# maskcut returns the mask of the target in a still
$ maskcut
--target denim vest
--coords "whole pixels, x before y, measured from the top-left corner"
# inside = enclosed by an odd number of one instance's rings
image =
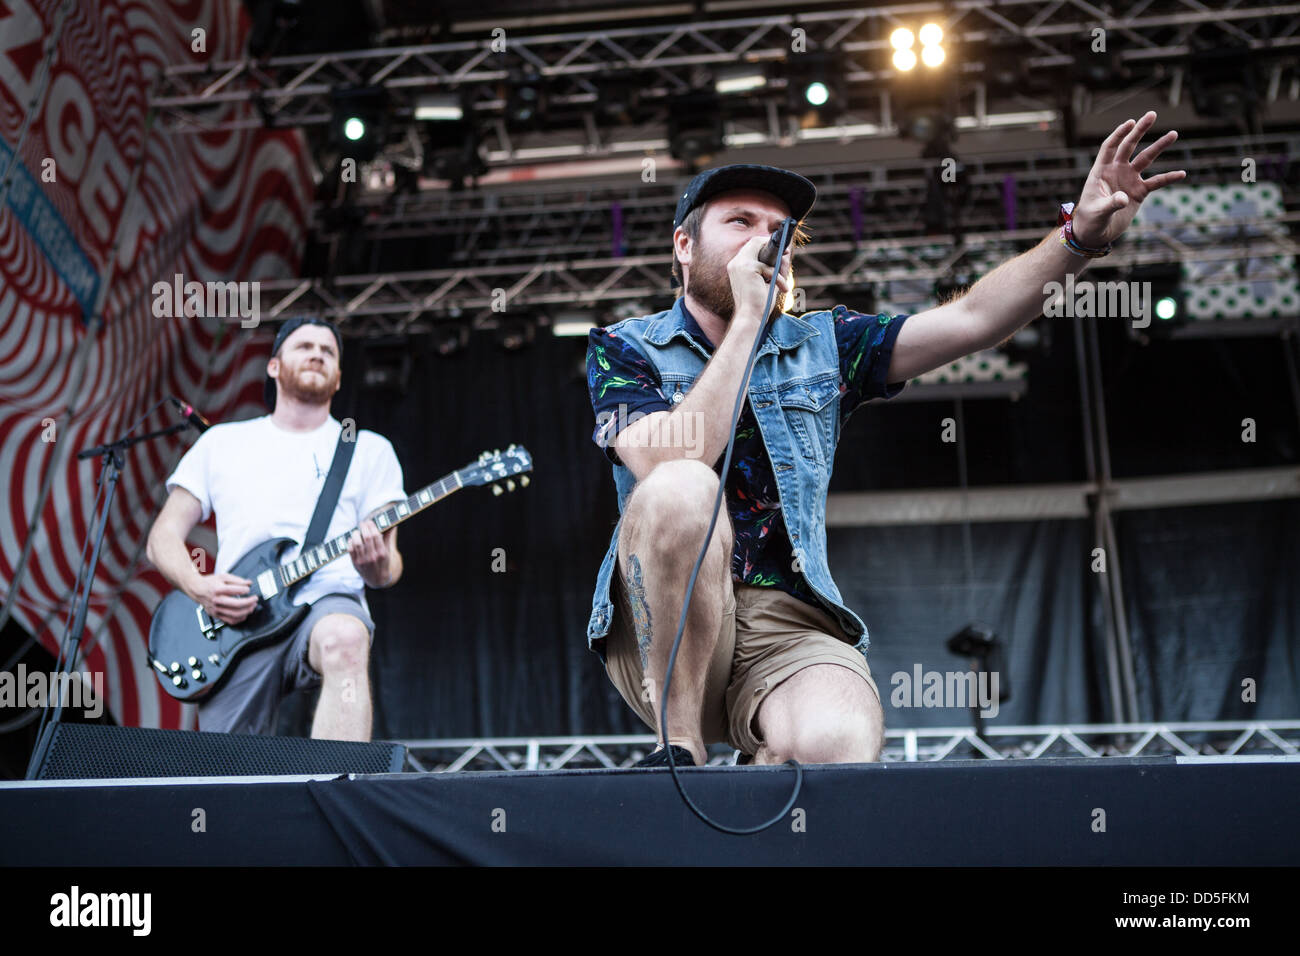
[[[840,381],[839,354],[830,310],[797,316],[782,314],[772,323],[757,356],[748,388],[748,397],[772,466],[783,515],[793,552],[802,565],[804,577],[823,606],[864,654],[870,642],[867,630],[859,616],[846,607],[828,568],[825,523],[827,490],[839,433]],[[672,309],[653,315],[621,321],[609,328],[640,351],[658,372],[665,397],[673,406],[681,402],[710,358],[687,331],[680,297]],[[598,576],[587,633],[589,647],[606,637],[614,612],[609,589],[616,565],[619,529],[616,525]],[[619,463],[613,466],[620,515],[637,479],[629,469]],[[731,403],[716,413],[730,414]]]

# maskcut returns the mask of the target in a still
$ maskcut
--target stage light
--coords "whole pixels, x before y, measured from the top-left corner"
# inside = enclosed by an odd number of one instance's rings
[[[544,119],[548,108],[548,100],[544,77],[535,67],[528,66],[511,73],[506,98],[506,114],[508,122],[515,126],[531,126]]]
[[[675,98],[669,105],[668,135],[670,156],[692,167],[723,149],[724,132],[722,112],[716,95],[710,90],[706,92],[696,92]]]
[[[430,94],[419,97],[416,104],[414,115],[417,120],[456,121],[463,119],[464,111],[458,95],[449,95]]]
[[[440,122],[430,127],[424,155],[424,173],[432,178],[448,181],[451,190],[458,191],[464,188],[467,180],[473,181],[487,173],[487,166],[480,153],[481,137],[476,125],[467,119],[459,122]]]
[[[742,93],[765,87],[767,83],[766,74],[761,64],[745,65],[719,68],[715,73],[715,91],[722,95]]]
[[[787,61],[783,72],[787,83],[787,108],[803,128],[818,125],[833,125],[848,107],[848,92],[844,78],[850,71],[843,58],[834,49],[792,55]]]
[[[920,28],[919,35],[919,39],[923,45],[936,45],[942,42],[943,34],[942,28],[938,24],[932,23],[927,23]]]
[[[927,67],[933,68],[938,66],[944,61],[945,55],[943,48],[936,45],[927,45],[922,48],[921,59]]]
[[[503,318],[499,322],[494,334],[494,338],[498,346],[507,351],[519,351],[534,341],[535,329],[533,320],[527,317],[517,318]]]
[[[894,30],[890,36],[890,41],[891,45],[894,49],[899,51],[909,49],[913,46],[915,39],[913,33],[908,29],[900,27]]]
[[[906,72],[911,70],[916,66],[917,60],[916,54],[911,49],[898,49],[893,55],[893,64],[898,70]]]
[[[362,162],[372,161],[386,143],[386,126],[388,102],[386,89],[379,86],[367,87],[339,87],[331,90],[332,112],[329,137],[331,145],[340,150],[343,156]]]

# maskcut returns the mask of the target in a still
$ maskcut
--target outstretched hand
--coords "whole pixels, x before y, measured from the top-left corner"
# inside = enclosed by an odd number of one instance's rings
[[[1170,130],[1135,156],[1132,155],[1141,139],[1155,123],[1157,114],[1149,111],[1136,121],[1130,119],[1115,129],[1103,143],[1073,212],[1073,231],[1077,242],[1088,247],[1102,247],[1118,238],[1131,223],[1144,199],[1152,192],[1186,177],[1186,170],[1176,170],[1142,178],[1141,173],[1148,168],[1166,147],[1177,139],[1177,131]]]

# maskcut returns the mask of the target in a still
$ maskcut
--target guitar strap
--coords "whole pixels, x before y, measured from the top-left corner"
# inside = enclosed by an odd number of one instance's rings
[[[356,445],[355,433],[351,440],[346,440],[347,428],[341,430],[339,439],[332,462],[301,548],[302,552],[323,542],[339,497]]]

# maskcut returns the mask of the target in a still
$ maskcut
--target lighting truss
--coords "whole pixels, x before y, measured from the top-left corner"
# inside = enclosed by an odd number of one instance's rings
[[[803,30],[807,50],[836,49],[845,57],[845,83],[880,85],[893,75],[887,70],[889,29],[918,17],[914,4],[886,4],[872,7],[626,27],[596,25],[580,31],[506,37],[505,50],[494,53],[489,37],[433,44],[210,63],[172,64],[159,74],[149,100],[165,128],[181,131],[307,125],[330,121],[329,91],[338,86],[380,85],[393,97],[413,101],[418,94],[469,85],[502,83],[523,67],[537,70],[549,82],[552,107],[581,109],[599,100],[599,85],[621,76],[638,77],[639,92],[653,102],[693,89],[693,71],[732,64],[785,60],[790,54],[794,29]],[[1211,3],[1200,0],[1140,0],[1109,16],[1087,0],[1003,0],[994,6],[985,0],[954,0],[945,19],[946,34],[969,49],[962,70],[982,75],[979,46],[994,36],[1022,41],[1031,71],[1072,64],[1072,46],[1100,26],[1116,37],[1114,56],[1122,63],[1170,61],[1190,54],[1189,38],[1194,30],[1255,51],[1288,51],[1300,45],[1300,4]],[[589,126],[574,146],[588,151],[601,132]],[[1280,95],[1280,66],[1268,82],[1268,98]],[[1181,67],[1169,70],[1160,82],[1182,85]],[[499,101],[480,102],[483,111],[499,110]],[[887,100],[877,121],[889,126]]]
[[[355,234],[374,240],[435,236],[464,237],[453,256],[453,262],[541,261],[558,256],[602,256],[614,246],[610,212],[616,203],[621,210],[623,253],[634,256],[661,253],[669,246],[668,229],[681,188],[679,171],[645,184],[636,173],[581,182],[572,180],[530,184],[527,189],[484,187],[476,192],[428,190],[416,195],[364,194],[356,205],[363,219]],[[920,235],[928,183],[938,169],[938,160],[908,158],[792,167],[816,184],[819,198],[809,224],[818,243],[853,241],[855,202],[868,239]],[[1047,145],[1040,148],[966,155],[958,150],[962,228],[989,232],[1006,226],[1006,185],[1013,184],[1018,218],[1025,224],[1053,225],[1057,203],[1078,192],[1095,158],[1094,151]],[[1243,156],[1255,157],[1261,179],[1276,171],[1270,168],[1300,154],[1300,134],[1278,133],[1248,138],[1182,138],[1161,155],[1160,168],[1186,168],[1189,184],[1239,181]],[[312,223],[318,234],[330,232],[326,211],[318,205]]]
[[[1300,720],[1269,721],[1042,725],[986,728],[982,736],[970,728],[931,728],[887,731],[881,762],[936,762],[969,759],[997,760],[1134,757],[1162,757],[1246,759],[1300,756]],[[412,767],[421,772],[518,771],[627,768],[654,750],[655,737],[648,735],[404,740]],[[717,747],[710,750],[709,765],[730,765],[733,761],[732,751]]]
[[[503,297],[507,311],[520,307],[558,306],[577,308],[650,300],[672,295],[669,286],[670,253],[655,255],[565,259],[526,263],[501,262],[427,270],[338,276],[331,280],[312,278],[261,281],[262,315],[269,321],[303,314],[330,318],[352,337],[426,332],[449,310],[465,314],[474,329],[495,329],[499,314],[492,309]],[[819,242],[800,250],[798,284],[805,292],[806,309],[828,308],[835,303],[819,301],[833,287],[871,283],[934,281],[966,270],[980,276],[994,264],[1045,237],[1044,227],[967,234],[961,246],[935,236],[855,242]],[[1133,226],[1106,261],[1108,268],[1172,262],[1209,262],[1225,276],[1239,282],[1242,265],[1251,265],[1250,279],[1275,279],[1290,276],[1277,260],[1300,254],[1285,225],[1300,219],[1300,211],[1262,219],[1217,220],[1218,227],[1239,226],[1244,238],[1227,245],[1221,237],[1171,237],[1159,226]],[[1200,281],[1215,281],[1211,272]]]

